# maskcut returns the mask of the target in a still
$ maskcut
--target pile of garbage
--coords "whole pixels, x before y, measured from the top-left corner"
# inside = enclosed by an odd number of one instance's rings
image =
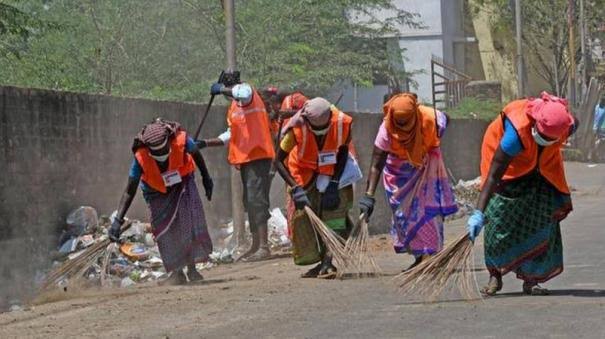
[[[56,284],[63,288],[76,279],[91,286],[114,286],[127,287],[140,283],[158,280],[167,276],[158,248],[152,233],[151,225],[137,220],[126,220],[131,226],[121,234],[122,243],[107,245],[107,233],[116,212],[110,217],[98,217],[96,209],[89,206],[82,206],[70,213],[67,218],[65,229],[61,235],[57,249],[52,255],[54,262],[53,269],[61,268],[69,261],[82,261],[84,257],[87,262],[83,270],[75,275],[67,274]],[[232,263],[246,244],[238,244],[234,232],[233,222],[228,222],[217,228],[210,227],[214,250],[208,262],[197,264],[196,269],[201,270],[208,269],[218,264]],[[269,228],[269,240],[273,254],[290,251],[291,245],[288,235],[286,219],[280,209],[271,210],[271,217],[268,222]],[[102,255],[87,257],[91,251],[97,251],[92,247],[101,245],[105,244]],[[246,235],[249,244],[250,233],[246,231]]]
[[[214,251],[210,256],[211,262],[198,265],[197,269],[209,268],[216,264],[231,263],[244,252],[252,241],[248,221],[245,222],[244,240],[239,245],[234,230],[233,220],[220,225],[217,231],[210,228]],[[271,253],[276,254],[283,254],[291,252],[291,243],[288,235],[287,222],[286,218],[278,207],[270,211],[270,218],[268,222],[269,235],[268,236]]]
[[[67,277],[58,284],[67,286],[69,278],[81,278],[89,285],[103,285],[127,287],[138,283],[156,280],[166,276],[158,249],[151,231],[151,225],[137,220],[127,220],[131,227],[122,233],[122,243],[108,246],[106,255],[94,259],[84,272],[76,277]],[[64,261],[77,259],[91,247],[105,241],[108,237],[107,232],[116,213],[109,217],[104,216],[99,218],[95,209],[89,206],[82,206],[70,213],[66,220],[66,226],[60,238],[57,251],[53,253],[54,267],[59,267]]]
[[[448,219],[452,220],[459,219],[471,214],[474,209],[477,202],[479,196],[481,179],[482,178],[478,177],[469,181],[459,180],[458,182],[454,187],[455,198],[458,206],[458,212],[448,218]]]

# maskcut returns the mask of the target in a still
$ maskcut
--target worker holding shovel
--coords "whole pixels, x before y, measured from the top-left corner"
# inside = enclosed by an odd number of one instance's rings
[[[251,248],[239,258],[249,261],[263,260],[270,257],[270,252],[268,244],[268,224],[270,204],[269,197],[271,181],[270,170],[275,153],[271,135],[269,119],[264,103],[259,93],[246,83],[241,83],[238,72],[225,72],[224,81],[213,84],[211,88],[211,95],[225,95],[233,100],[227,112],[228,131],[213,139],[198,140],[199,148],[228,145],[228,162],[240,170],[243,187],[243,201],[248,217],[253,240]]]

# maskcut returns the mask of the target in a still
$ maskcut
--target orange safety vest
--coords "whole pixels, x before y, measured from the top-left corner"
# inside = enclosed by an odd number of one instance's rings
[[[566,194],[570,193],[565,176],[561,149],[567,138],[567,134],[554,144],[543,148],[539,156],[539,146],[534,140],[531,131],[534,121],[527,115],[527,99],[512,101],[504,108],[500,116],[495,119],[488,127],[483,140],[481,155],[481,170],[482,186],[486,181],[495,152],[499,146],[504,133],[504,117],[509,120],[515,128],[523,146],[522,150],[518,155],[514,156],[504,175],[502,180],[510,180],[522,177],[534,170],[538,170],[543,177],[559,191]]]
[[[167,171],[178,171],[181,177],[187,176],[195,171],[195,165],[192,156],[186,153],[186,132],[181,130],[177,132],[175,137],[170,141],[171,145],[171,149],[168,161],[168,167]],[[156,160],[152,158],[147,147],[141,147],[135,151],[135,157],[143,171],[141,179],[153,189],[162,193],[166,193],[167,189],[165,185]]]
[[[261,159],[273,159],[275,155],[271,133],[269,118],[263,101],[258,93],[254,89],[252,101],[247,106],[239,106],[237,102],[233,100],[227,114],[227,121],[231,131],[231,136],[229,146],[228,160],[231,165],[239,165]]]
[[[426,154],[432,149],[440,146],[440,140],[438,136],[437,130],[436,113],[434,108],[421,105],[418,107],[421,114],[422,132],[424,153]],[[392,138],[391,139],[390,152],[394,154],[399,158],[404,160],[408,157],[406,148],[403,144]]]
[[[288,158],[288,169],[298,185],[305,187],[311,183],[316,174],[321,174],[331,176],[334,174],[336,158],[337,153],[340,146],[345,145],[349,137],[352,121],[352,117],[345,114],[333,106],[330,125],[325,137],[325,143],[320,151],[318,147],[315,136],[308,126],[304,124],[298,127],[293,127],[292,130],[296,140],[296,146],[292,150]],[[325,160],[326,164],[320,165],[320,157]],[[333,159],[333,162],[326,160]]]

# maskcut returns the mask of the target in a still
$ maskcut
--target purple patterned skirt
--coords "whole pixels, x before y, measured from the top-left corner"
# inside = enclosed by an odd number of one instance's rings
[[[394,243],[394,248],[397,253],[410,253],[416,255],[433,254],[441,250],[443,246],[443,217],[454,213],[458,210],[454,197],[453,191],[446,172],[441,153],[439,148],[435,148],[428,153],[423,166],[419,168],[413,167],[408,161],[389,154],[383,173],[383,179],[387,200],[392,210],[392,228],[391,233]]]
[[[165,194],[157,192],[143,192],[151,213],[151,223],[153,231],[166,271],[170,272],[183,267],[189,264],[207,261],[212,249],[212,243],[208,231],[203,207],[193,174],[182,178],[182,183],[172,188]]]

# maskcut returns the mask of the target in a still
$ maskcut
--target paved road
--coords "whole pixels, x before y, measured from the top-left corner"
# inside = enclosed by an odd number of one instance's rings
[[[605,165],[590,168],[585,164],[571,163],[567,165],[571,184],[577,190],[574,194],[575,211],[563,225],[565,264],[564,273],[546,285],[554,295],[542,297],[528,297],[520,294],[521,282],[509,275],[505,279],[503,292],[500,296],[471,303],[453,300],[430,304],[423,304],[397,294],[391,277],[412,261],[406,256],[397,256],[388,251],[377,253],[383,271],[391,276],[355,280],[333,281],[308,280],[297,278],[304,268],[294,266],[288,257],[259,263],[224,266],[206,272],[206,284],[181,287],[146,287],[107,292],[87,291],[62,301],[36,306],[26,311],[0,314],[0,338],[17,337],[130,337],[213,338],[237,337],[312,338],[434,338],[438,337],[457,338],[605,338],[605,244]],[[448,224],[447,231],[450,236],[463,231],[463,221]],[[482,249],[477,245],[476,266],[482,269]],[[477,274],[480,282],[486,281],[486,272]]]

